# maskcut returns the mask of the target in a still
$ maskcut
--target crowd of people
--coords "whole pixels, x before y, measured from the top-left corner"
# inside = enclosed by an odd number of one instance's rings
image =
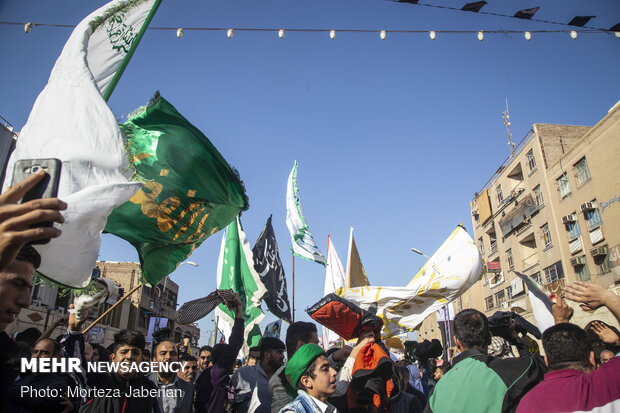
[[[519,333],[513,319],[501,334],[493,336],[487,316],[477,310],[465,309],[454,318],[454,348],[446,349],[442,360],[435,351],[427,351],[434,343],[418,343],[402,357],[395,356],[384,344],[375,326],[360,327],[356,344],[324,350],[319,344],[317,325],[309,322],[294,322],[287,328],[285,341],[266,336],[242,361],[238,357],[244,342],[243,304],[237,293],[231,301],[224,302],[235,312],[235,321],[228,342],[200,348],[198,359],[187,353],[187,348],[166,338],[154,343],[150,354],[143,334],[129,330],[119,331],[109,349],[85,342],[81,322],[72,312],[68,319],[66,333],[57,339],[25,330],[12,339],[5,331],[23,307],[29,307],[32,278],[41,258],[30,242],[59,236],[60,231],[53,227],[31,227],[35,224],[63,221],[61,212],[68,206],[58,199],[41,199],[18,204],[21,198],[44,174],[36,174],[0,195],[0,412],[214,413],[225,412],[253,413],[421,412],[620,412],[620,332],[615,328],[595,319],[584,329],[570,322],[573,310],[560,295],[553,309],[554,325],[542,333],[543,357],[536,344],[526,333]],[[590,312],[604,306],[620,321],[620,297],[595,284],[576,281],[565,287],[565,297]],[[85,368],[80,371],[54,372],[23,372],[21,361],[37,359],[58,360],[76,357]],[[175,372],[164,368],[147,373],[133,369],[101,372],[88,371],[85,366],[91,361],[108,361],[131,366],[147,360],[163,366],[180,361],[182,368]]]

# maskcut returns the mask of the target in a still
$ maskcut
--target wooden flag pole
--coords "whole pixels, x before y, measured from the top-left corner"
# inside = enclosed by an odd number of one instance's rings
[[[99,322],[108,314],[112,311],[126,299],[141,287],[142,287],[142,283],[139,283],[138,285],[127,294],[125,295],[118,301],[107,310],[91,324],[86,328],[82,331],[82,335],[84,335]]]
[[[294,324],[295,320],[295,264],[294,253],[292,253],[292,321]]]
[[[217,343],[216,344],[217,339],[218,325],[219,321],[219,317],[216,316],[215,319],[216,320],[215,325],[215,329],[214,336],[213,345],[214,347]]]

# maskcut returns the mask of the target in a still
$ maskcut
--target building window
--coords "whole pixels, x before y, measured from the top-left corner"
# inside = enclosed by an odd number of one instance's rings
[[[543,238],[545,247],[549,247],[552,245],[552,241],[550,232],[548,224],[544,224],[541,228]]]
[[[575,221],[567,223],[566,228],[569,233],[569,239],[572,240],[576,238],[581,235],[579,225],[577,220],[575,220]]]
[[[506,294],[509,300],[510,299],[512,298],[512,286],[510,286],[506,288]]]
[[[560,279],[563,279],[564,277],[561,267],[560,263],[556,263],[544,269],[546,283],[549,284],[554,282]]]
[[[590,273],[587,264],[586,264],[575,267],[575,270],[576,278],[581,281],[586,281],[590,280]]]
[[[538,272],[534,274],[530,277],[538,284],[541,285],[543,285],[543,281],[540,272]]]
[[[534,192],[536,200],[537,206],[541,207],[542,206],[544,205],[544,200],[540,185],[539,185],[534,188]]]
[[[501,204],[503,201],[504,200],[502,192],[501,184],[499,184],[498,186],[497,184],[496,191],[498,200],[498,204],[499,202]]]
[[[514,268],[513,256],[511,248],[510,250],[509,248],[506,252],[507,259],[509,268]]]
[[[533,149],[531,149],[526,155],[528,160],[529,170],[532,171],[535,169],[536,169],[536,164],[533,152]]]
[[[603,257],[598,258],[600,257],[595,258],[595,262],[598,266],[601,274],[605,274],[611,271],[611,267],[609,258],[609,254],[608,254]]]
[[[565,174],[561,176],[556,180],[560,194],[561,198],[563,198],[570,194],[571,192],[570,184],[568,178],[569,177]]]
[[[590,175],[589,170],[587,164],[586,158],[584,157],[578,162],[574,165],[575,171],[576,169],[577,185],[579,186],[583,184],[589,180],[590,179]]]
[[[485,306],[487,311],[493,309],[494,307],[493,300],[493,296],[488,296],[490,297],[485,298]]]
[[[506,297],[505,292],[506,291],[502,290],[495,293],[495,297],[496,305],[497,307],[501,307],[504,302],[506,302]]]
[[[592,229],[601,225],[602,221],[600,213],[597,207],[596,209],[585,211],[585,212],[584,216],[587,222],[588,228]]]

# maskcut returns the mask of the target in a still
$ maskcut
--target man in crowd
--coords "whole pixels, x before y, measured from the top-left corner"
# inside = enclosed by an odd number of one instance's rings
[[[213,348],[210,346],[206,345],[201,347],[199,351],[198,366],[199,370],[198,372],[198,376],[208,367],[212,366],[212,356]]]
[[[487,350],[491,337],[488,320],[484,314],[476,310],[466,309],[457,314],[454,320],[455,342],[461,353],[453,359],[453,366],[436,385],[429,399],[425,412],[510,412],[515,410],[521,397],[541,380],[546,369],[544,362],[540,357],[531,355],[524,344],[517,335],[514,322],[509,326],[507,340],[518,348],[519,358],[498,359],[488,355]]]
[[[284,365],[284,352],[285,346],[282,341],[274,337],[266,337],[261,339],[259,349],[260,347],[259,363],[255,365],[242,367],[235,372],[232,378],[232,382],[235,389],[236,397],[236,408],[237,413],[247,413],[253,390],[257,387],[257,393],[260,405],[255,411],[258,413],[269,413],[271,410],[271,394],[269,390],[269,380],[278,369]]]
[[[176,345],[171,340],[163,340],[155,346],[153,360],[159,363],[161,371],[149,373],[148,377],[157,387],[160,391],[158,393],[157,402],[160,413],[191,413],[194,396],[194,385],[178,378],[176,373],[172,371],[165,371],[165,367],[171,363],[179,361],[178,353]]]
[[[573,311],[568,311],[562,315],[557,315],[554,307],[554,318],[557,324],[544,332],[542,338],[545,357],[549,370],[543,381],[523,397],[516,412],[541,412],[620,411],[620,357],[614,357],[596,369],[595,357],[585,331],[578,326],[568,323]],[[620,322],[620,297],[601,287],[590,283],[576,282],[566,287],[566,296],[574,301],[581,302],[590,310],[606,305]]]
[[[67,388],[75,386],[75,382],[66,374],[51,372],[35,372],[22,375],[11,387],[9,391],[9,400],[7,405],[3,406],[5,411],[28,412],[43,411],[51,413],[56,412],[72,411],[81,405],[79,398],[67,399]],[[36,342],[32,355],[32,359],[52,359],[61,360],[61,345],[57,342],[48,338],[43,338]],[[36,392],[37,397],[24,397],[21,389],[27,389]],[[54,396],[54,391],[62,396]]]
[[[109,397],[93,397],[80,408],[79,413],[92,413],[142,412],[146,413],[157,412],[157,398],[150,395],[151,390],[156,390],[155,384],[141,374],[137,374],[133,369],[120,370],[116,372],[99,373],[89,376],[89,384],[91,388],[95,387],[99,389],[111,389]],[[118,364],[125,363],[132,365],[142,362],[142,352],[146,344],[144,335],[136,331],[122,330],[114,336],[113,352],[111,356],[111,361]]]
[[[177,374],[180,379],[193,384],[196,380],[198,369],[197,362],[196,358],[188,354],[182,354],[179,358],[180,363],[185,363],[183,368]]]
[[[318,345],[310,343],[300,347],[289,361],[285,369],[285,374],[290,381],[290,383],[298,389],[298,394],[296,398],[285,406],[280,412],[284,413],[290,412],[299,413],[333,412],[334,408],[326,400],[336,392],[336,380],[337,372],[331,367],[326,354]]]
[[[248,366],[253,366],[257,364],[260,360],[260,347],[258,346],[254,346],[249,349],[249,354],[245,361],[245,365]]]
[[[216,345],[213,349],[212,354],[212,365],[208,367],[201,373],[196,382],[196,392],[195,409],[196,413],[217,413],[231,410],[234,399],[234,393],[231,385],[229,376],[232,372],[236,358],[243,344],[244,336],[244,318],[243,305],[237,293],[234,294],[233,302],[224,302],[227,306],[235,311],[235,320],[229,340],[228,344],[221,343]]]

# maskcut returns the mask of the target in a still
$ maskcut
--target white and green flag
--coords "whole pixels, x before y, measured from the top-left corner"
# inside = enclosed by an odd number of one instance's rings
[[[289,176],[287,187],[287,194],[286,198],[287,212],[286,222],[292,239],[292,248],[294,255],[325,265],[326,261],[324,257],[319,250],[308,227],[301,204],[297,182],[297,162],[295,161],[294,166]]]
[[[405,287],[395,287],[365,286],[340,290],[339,295],[374,313],[384,321],[384,334],[389,337],[408,331],[412,331],[430,314],[457,298],[470,288],[483,275],[483,260],[473,240],[462,227],[458,226],[447,239]]]
[[[240,220],[238,216],[228,226],[222,242],[219,258],[217,274],[218,289],[231,289],[239,294],[244,307],[244,335],[245,339],[242,350],[243,354],[248,354],[248,343],[256,331],[260,337],[260,329],[254,327],[265,317],[261,307],[261,302],[266,289],[254,267],[252,251],[241,226]],[[224,333],[227,342],[234,323],[235,312],[230,310],[225,305],[221,304],[215,310],[215,316],[219,317],[220,327]]]
[[[42,256],[41,273],[56,283],[75,288],[84,288],[88,283],[98,255],[101,239],[100,235],[112,210],[127,201],[141,188],[142,184],[131,181],[132,172],[124,148],[124,140],[114,115],[107,105],[106,100],[136,47],[161,0],[115,0],[93,12],[76,26],[64,47],[52,70],[47,84],[38,97],[17,142],[16,148],[7,166],[7,176],[12,176],[15,162],[24,159],[56,158],[62,161],[58,197],[68,203],[68,209],[64,212],[65,222],[61,225],[62,235],[46,244],[34,246]],[[8,178],[5,187],[12,184]]]

